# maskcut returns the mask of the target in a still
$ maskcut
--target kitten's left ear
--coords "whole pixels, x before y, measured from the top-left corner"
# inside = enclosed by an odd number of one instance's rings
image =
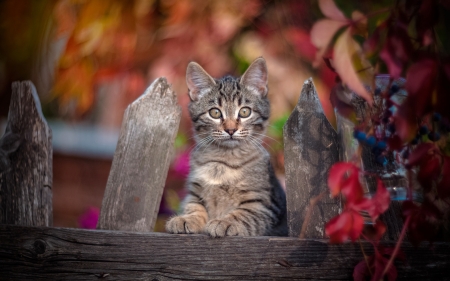
[[[196,101],[200,99],[204,94],[211,90],[212,87],[216,84],[213,78],[198,64],[194,62],[189,62],[186,73],[186,80],[189,91],[189,96],[192,101]]]
[[[243,75],[241,79],[241,84],[257,94],[261,97],[265,97],[268,92],[268,73],[265,60],[262,56],[253,61],[252,63]]]

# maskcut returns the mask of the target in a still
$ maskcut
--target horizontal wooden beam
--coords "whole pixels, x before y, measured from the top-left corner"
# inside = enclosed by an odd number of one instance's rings
[[[215,239],[202,235],[174,235],[159,233],[136,233],[130,232],[41,227],[27,227],[8,225],[0,225],[0,280],[98,280],[102,278],[109,280],[251,280],[314,279],[351,280],[354,266],[363,259],[359,244],[329,245],[326,240],[303,240],[285,237],[230,237]],[[408,260],[396,264],[399,274],[398,280],[444,280],[450,276],[450,243],[435,243],[432,248],[425,246],[415,248],[408,244],[403,244],[402,249]],[[363,247],[368,254],[372,253],[372,246],[368,243],[363,243]],[[393,246],[390,241],[384,245]]]

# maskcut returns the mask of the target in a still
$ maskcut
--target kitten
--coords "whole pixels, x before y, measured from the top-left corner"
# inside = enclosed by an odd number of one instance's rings
[[[234,236],[276,235],[281,236],[287,235],[286,212],[286,200],[284,191],[276,178],[267,151],[260,145],[269,120],[270,106],[267,96],[268,91],[267,82],[268,76],[265,60],[261,57],[253,62],[241,78],[226,76],[220,79],[213,79],[198,63],[192,62],[188,65],[186,77],[190,98],[189,111],[194,127],[194,137],[198,147],[191,152],[190,172],[187,182],[189,192],[183,203],[183,214],[171,218],[166,224],[166,230],[171,233],[206,233],[213,237]]]

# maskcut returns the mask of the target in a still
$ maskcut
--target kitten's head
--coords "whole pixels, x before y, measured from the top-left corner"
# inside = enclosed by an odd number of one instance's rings
[[[267,125],[270,112],[270,105],[267,96],[268,90],[267,83],[268,77],[266,63],[261,56],[252,63],[242,77],[238,78],[228,76],[218,79],[212,78],[201,66],[194,62],[189,63],[187,68],[186,79],[189,90],[189,94],[191,101],[189,105],[189,111],[193,122],[196,141],[214,144],[218,146],[231,148],[241,146],[256,147],[262,138]]]

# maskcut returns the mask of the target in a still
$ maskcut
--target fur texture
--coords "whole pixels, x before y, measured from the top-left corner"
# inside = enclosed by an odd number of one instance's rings
[[[170,219],[166,224],[166,230],[171,233],[206,233],[213,237],[234,236],[275,235],[282,236],[287,235],[286,216],[286,201],[285,194],[274,174],[267,151],[260,145],[269,121],[270,105],[267,96],[267,69],[264,58],[257,58],[240,79],[228,76],[216,80],[210,76],[195,62],[188,65],[186,78],[191,100],[189,110],[194,127],[194,137],[197,144],[191,153],[190,172],[187,182],[189,192],[183,203],[183,213]]]

